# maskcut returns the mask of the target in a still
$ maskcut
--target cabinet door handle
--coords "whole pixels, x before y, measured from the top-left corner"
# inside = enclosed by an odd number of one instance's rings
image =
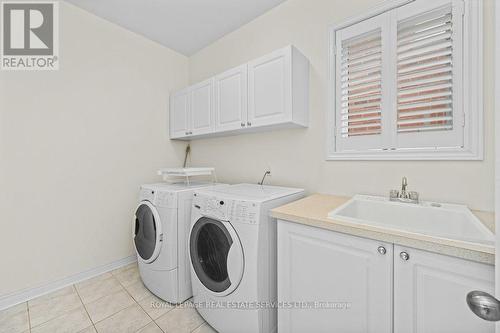
[[[466,298],[467,303],[472,312],[473,312],[479,317],[485,320],[490,321],[500,321],[500,301],[491,295],[485,292],[479,291],[473,291],[469,292]]]
[[[401,259],[405,261],[409,260],[410,257],[408,253],[404,251],[400,253],[400,255]]]
[[[382,255],[385,255],[386,253],[387,252],[385,247],[383,246],[379,246],[377,249],[378,253]]]
[[[241,127],[245,127],[245,123],[243,121],[241,124]]]
[[[251,122],[247,122],[247,125],[250,126],[252,125]]]

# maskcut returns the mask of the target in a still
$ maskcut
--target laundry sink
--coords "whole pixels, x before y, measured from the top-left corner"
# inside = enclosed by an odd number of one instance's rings
[[[387,198],[372,196],[356,195],[345,204],[330,212],[328,217],[337,220],[379,229],[385,229],[419,234],[446,239],[485,244],[494,244],[494,235],[484,224],[480,222],[468,208],[463,205],[422,202],[416,204],[391,201]]]

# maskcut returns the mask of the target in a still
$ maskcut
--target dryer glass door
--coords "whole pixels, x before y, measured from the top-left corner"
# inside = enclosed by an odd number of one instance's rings
[[[237,260],[238,271],[243,270],[243,255],[241,251],[241,245],[234,231],[230,226],[228,222],[223,222],[206,217],[201,217],[195,224],[192,229],[190,237],[190,255],[193,268],[198,278],[203,285],[211,291],[215,293],[229,293],[236,288],[240,281],[242,271],[232,275],[228,271],[228,257],[232,249],[238,249]]]
[[[135,219],[134,242],[136,250],[141,259],[147,263],[149,263],[155,260],[159,253],[161,238],[161,227],[159,215],[154,206],[149,201],[143,201],[138,207],[135,214]]]

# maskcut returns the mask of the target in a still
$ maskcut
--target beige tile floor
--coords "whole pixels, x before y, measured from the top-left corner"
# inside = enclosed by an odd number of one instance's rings
[[[194,309],[189,301],[180,306],[175,306],[161,300],[152,294],[143,284],[140,279],[136,263],[124,267],[48,294],[7,309],[0,312],[0,333],[123,333],[163,333],[211,333],[215,332]]]

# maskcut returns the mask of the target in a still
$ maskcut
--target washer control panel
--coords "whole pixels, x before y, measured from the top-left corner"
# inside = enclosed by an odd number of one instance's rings
[[[254,202],[242,201],[232,201],[230,209],[230,218],[231,222],[240,223],[257,224],[258,222],[259,208],[258,204]]]
[[[210,196],[210,197],[202,195],[195,194],[193,202],[194,207],[200,209],[201,213],[206,216],[225,221],[229,221],[228,214],[228,206],[225,201],[220,199],[216,197]]]
[[[212,196],[208,196],[197,194],[194,195],[193,205],[195,208],[200,209],[200,213],[205,216],[220,220],[227,221],[235,223],[258,224],[260,208],[259,204],[254,202],[235,200]]]

